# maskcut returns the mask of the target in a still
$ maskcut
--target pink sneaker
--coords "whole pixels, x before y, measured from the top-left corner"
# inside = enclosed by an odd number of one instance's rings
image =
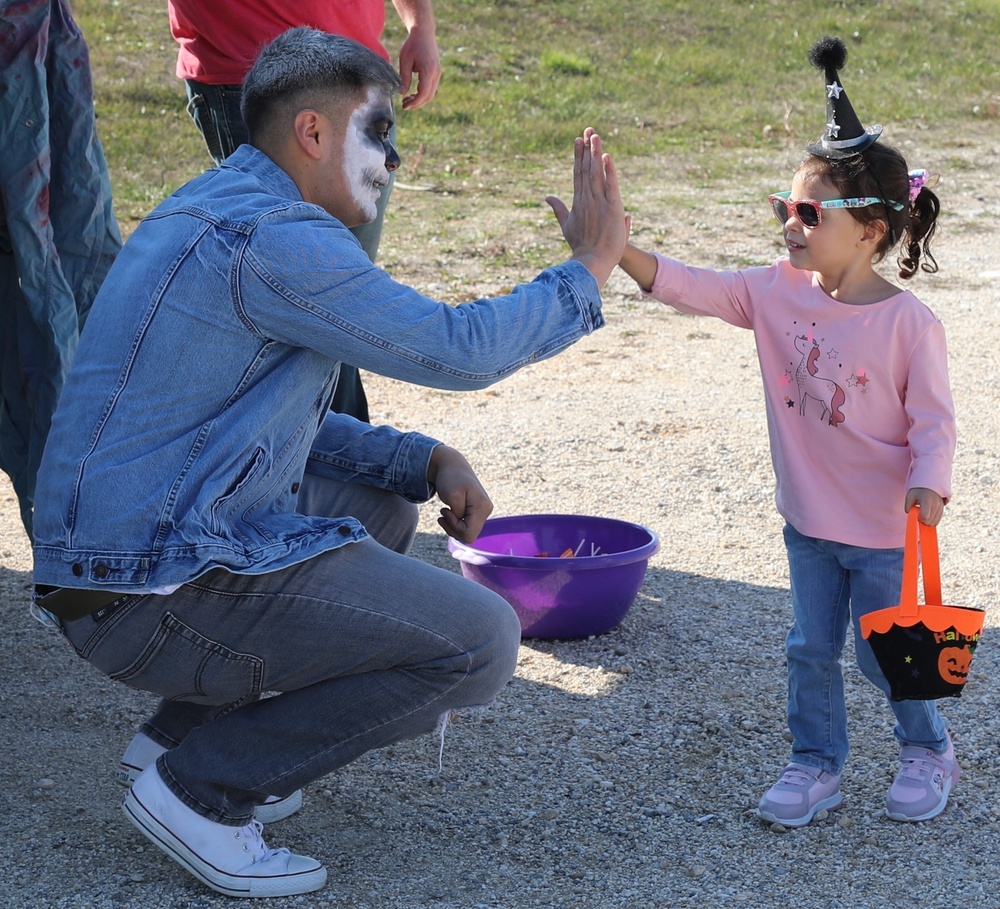
[[[799,827],[810,823],[819,811],[839,808],[843,801],[839,789],[840,777],[813,766],[793,762],[787,765],[779,779],[760,800],[757,813],[763,820],[789,827]]]
[[[886,814],[895,821],[910,822],[928,820],[940,814],[946,806],[950,793],[960,776],[960,769],[955,756],[953,745],[949,735],[947,751],[939,755],[929,749],[913,746],[902,746],[899,757],[901,766],[886,796]]]

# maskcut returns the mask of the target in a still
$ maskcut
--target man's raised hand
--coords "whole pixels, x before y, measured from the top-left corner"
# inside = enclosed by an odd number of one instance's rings
[[[628,220],[624,212],[615,165],[610,155],[604,153],[600,136],[589,126],[574,142],[574,193],[571,211],[558,197],[550,196],[545,199],[551,207],[573,252],[572,259],[579,261],[589,269],[602,287],[623,255],[628,235]]]

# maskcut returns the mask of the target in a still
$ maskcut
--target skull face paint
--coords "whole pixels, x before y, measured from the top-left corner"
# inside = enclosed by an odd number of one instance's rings
[[[346,185],[352,199],[359,209],[359,223],[368,223],[377,217],[377,204],[382,190],[389,180],[389,173],[398,167],[400,159],[388,135],[394,121],[391,100],[387,93],[370,86],[366,98],[351,114],[345,133],[343,165]]]

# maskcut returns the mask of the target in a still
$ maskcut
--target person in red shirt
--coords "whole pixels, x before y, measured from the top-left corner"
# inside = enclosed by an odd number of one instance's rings
[[[186,83],[188,111],[204,137],[209,153],[218,165],[248,139],[240,110],[241,85],[261,47],[290,28],[305,25],[357,41],[389,61],[390,57],[382,42],[385,20],[385,0],[223,0],[167,0],[171,33],[178,45],[176,75]],[[393,0],[393,4],[408,34],[399,51],[398,69],[402,85],[402,106],[405,111],[422,107],[435,97],[442,73],[431,0]],[[369,421],[368,403],[358,371],[352,366],[342,364],[332,409]],[[352,230],[373,263],[377,258],[386,208],[394,181],[393,174],[381,193],[376,220]],[[395,128],[390,139],[396,144]]]

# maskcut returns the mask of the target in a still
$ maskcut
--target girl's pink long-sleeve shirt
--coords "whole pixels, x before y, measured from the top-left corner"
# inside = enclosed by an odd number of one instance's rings
[[[931,311],[907,290],[871,305],[849,305],[831,298],[819,286],[814,273],[793,268],[786,257],[768,266],[728,272],[697,268],[657,255],[658,266],[651,296],[685,313],[716,316],[731,324],[753,330],[763,381],[778,512],[804,535],[870,548],[902,547],[905,527],[904,500],[908,488],[925,487],[949,499],[956,433],[944,328]]]

